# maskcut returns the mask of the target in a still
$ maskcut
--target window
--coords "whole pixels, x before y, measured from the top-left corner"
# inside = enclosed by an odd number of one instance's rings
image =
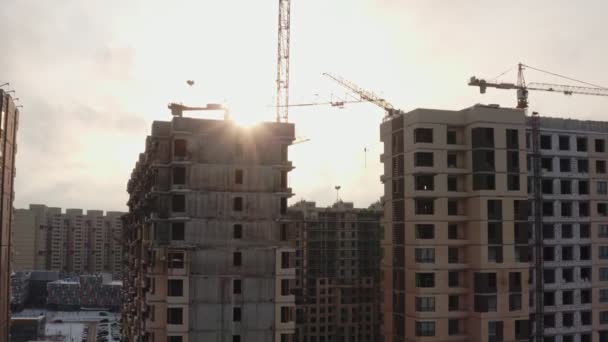
[[[507,176],[507,189],[510,191],[516,191],[520,190],[520,179],[519,175],[508,174],[510,175]]]
[[[543,270],[543,281],[548,284],[552,284],[555,283],[555,270],[553,269],[547,269]]]
[[[494,342],[503,341],[503,322],[501,321],[489,321],[488,324],[488,341],[490,342]]]
[[[558,137],[559,143],[559,150],[564,151],[566,151],[570,149],[570,141],[569,136],[560,136]]]
[[[541,189],[543,194],[552,194],[553,192],[553,179],[542,179],[541,182]]]
[[[423,191],[430,191],[434,190],[434,176],[432,175],[417,175],[416,177],[415,175],[416,190]]]
[[[589,289],[583,289],[582,291],[581,289],[580,298],[581,304],[590,304],[592,296],[591,295],[591,290]]]
[[[179,325],[183,324],[183,309],[181,308],[168,308],[167,311],[167,324],[175,324]]]
[[[449,311],[459,311],[460,309],[459,300],[459,296],[457,295],[449,295]]]
[[[608,236],[608,225],[599,225],[598,228],[598,237],[601,238],[607,238]]]
[[[167,287],[168,289],[168,296],[172,296],[179,297],[183,296],[183,280],[181,279],[170,279],[169,278]]]
[[[608,183],[604,181],[598,181],[597,184],[597,193],[600,194],[604,194],[604,195],[608,193],[608,187],[607,185]]]
[[[569,238],[573,238],[573,234],[572,225],[570,224],[562,224],[561,231],[562,229],[562,238],[565,239]]]
[[[242,169],[239,169],[235,170],[235,176],[234,178],[235,184],[243,184],[243,171]]]
[[[416,238],[419,239],[433,239],[434,237],[434,225],[430,224],[417,224],[416,227]]]
[[[579,180],[578,183],[578,193],[581,195],[588,195],[589,193],[589,182],[585,180]]]
[[[447,179],[447,187],[448,191],[458,191],[457,186],[457,177],[455,176],[448,176]]]
[[[605,260],[608,259],[608,246],[599,246],[598,249],[598,255],[599,259]]]
[[[491,172],[495,171],[495,155],[493,150],[473,150],[473,172]]]
[[[574,281],[574,269],[572,268],[563,268],[562,271],[562,279],[565,281],[563,282],[569,283]]]
[[[487,226],[488,236],[488,244],[501,244],[502,242],[502,224],[499,222],[488,222]]]
[[[572,289],[568,291],[562,291],[562,304],[565,305],[572,305],[574,301],[574,297]]]
[[[435,322],[433,321],[417,321],[415,322],[416,332],[416,336],[435,336]]]
[[[448,152],[447,157],[447,167],[450,168],[457,168],[457,154],[454,152]]]
[[[169,252],[168,255],[168,268],[183,269],[184,267],[184,253],[178,252]]]
[[[544,326],[548,328],[552,328],[555,327],[555,314],[545,314],[544,317]]]
[[[173,180],[173,184],[178,185],[182,185],[186,184],[186,168],[184,167],[174,167],[172,170]]]
[[[587,138],[585,137],[578,137],[576,138],[577,146],[577,151],[582,152],[586,152],[587,150]]]
[[[288,237],[287,226],[287,224],[281,224],[280,227],[280,240],[283,241],[287,241]]]
[[[522,295],[520,294],[510,294],[509,297],[509,311],[516,311],[521,310],[522,306]]]
[[[236,239],[241,239],[242,237],[243,232],[242,225],[240,224],[234,224],[233,227],[233,238]]]
[[[518,130],[516,129],[507,129],[506,132],[506,138],[507,148],[510,149],[518,149]]]
[[[168,336],[168,338],[167,342],[181,342],[183,341],[182,336]]]
[[[457,134],[455,130],[452,130],[448,129],[447,132],[446,140],[447,144],[457,144]]]
[[[417,152],[414,154],[415,160],[415,166],[420,167],[432,167],[433,165],[433,153],[431,152]]]
[[[554,251],[554,247],[550,246],[545,246],[547,247],[543,247],[543,260],[546,261],[553,261],[555,260]]]
[[[287,187],[288,182],[287,177],[287,171],[281,171],[280,174],[280,185],[281,189],[286,189]]]
[[[448,247],[448,263],[459,263],[459,249],[456,247]]]
[[[606,162],[603,160],[596,160],[596,173],[601,174],[605,174],[606,172]]]
[[[605,143],[604,139],[595,139],[595,152],[605,152]]]
[[[541,149],[549,150],[552,149],[552,140],[550,135],[541,135],[540,140],[540,145]]]
[[[592,275],[591,268],[589,267],[581,267],[580,272],[580,277],[583,282],[587,282],[591,281]]]
[[[578,159],[577,162],[577,169],[579,173],[587,173],[589,168],[589,164],[587,159]]]
[[[471,130],[472,140],[472,148],[486,147],[490,147],[490,148],[494,147],[494,129],[492,128],[476,127]]]
[[[416,128],[415,130],[414,128],[414,133],[415,143],[433,143],[433,129],[431,128]]]
[[[242,156],[244,151],[244,146],[242,142],[241,141],[237,141],[235,144],[235,155],[238,157]]]
[[[281,322],[284,323],[290,322],[294,319],[292,319],[292,315],[290,307],[285,306],[281,306]]]
[[[171,225],[171,239],[181,241],[185,240],[185,223],[183,222],[173,222]]]
[[[287,296],[291,294],[290,291],[290,280],[288,279],[281,279],[281,295],[283,296]]]
[[[448,322],[448,334],[451,335],[458,335],[460,332],[460,323],[458,319],[449,319]]]
[[[554,213],[553,212],[554,207],[552,201],[544,201],[542,205],[542,215],[545,216],[553,216]]]
[[[287,198],[283,197],[281,197],[280,200],[280,214],[283,215],[287,214]]]
[[[456,224],[448,224],[448,239],[458,239],[458,225]],[[607,233],[608,231],[608,225],[607,227]]]
[[[569,180],[560,180],[560,186],[561,194],[571,194],[572,192],[572,188],[571,183],[573,183]]]
[[[237,197],[233,198],[233,210],[236,211],[242,211],[243,209],[243,198],[241,197]]]
[[[434,248],[416,248],[415,251],[415,258],[417,263],[434,263],[435,261],[435,252]]]
[[[415,200],[416,214],[419,215],[433,215],[434,211],[434,200],[430,199],[417,199]]]
[[[574,325],[574,313],[570,312],[566,312],[562,313],[562,325],[565,327],[573,327]]]
[[[583,260],[590,260],[591,256],[591,247],[587,245],[585,246],[580,246],[580,259]]]
[[[232,335],[232,342],[241,342],[241,340],[240,335]]]
[[[585,217],[589,216],[589,202],[579,202],[579,216],[584,217]]]
[[[553,160],[554,159],[546,157],[548,158],[541,158],[541,169],[544,171],[549,172],[553,171],[552,162],[553,164]]]
[[[175,212],[185,212],[186,210],[186,204],[185,195],[172,195],[172,211]]]
[[[286,268],[290,268],[290,253],[288,252],[281,252],[281,268],[286,269]]]
[[[544,302],[544,306],[554,306],[555,304],[555,292],[544,292],[543,297]]]
[[[597,209],[598,215],[602,216],[606,216],[608,215],[608,211],[607,204],[605,203],[598,203],[597,205]]]
[[[581,321],[582,325],[591,325],[591,311],[581,311]]]
[[[489,262],[502,263],[503,259],[503,255],[502,250],[503,252],[502,246],[489,246],[488,249],[488,260]]]
[[[460,280],[459,272],[457,271],[449,271],[448,276],[448,286],[451,287],[459,287],[460,285],[459,278]]]
[[[600,299],[598,300],[602,303],[604,303],[608,302],[608,289],[600,289],[599,293]]]
[[[458,201],[456,200],[448,200],[448,215],[453,216],[459,215],[458,206]]]
[[[554,228],[553,224],[543,224],[543,238],[546,239],[553,239],[555,235],[554,232]]]
[[[434,312],[435,310],[435,298],[433,297],[416,297],[416,301],[415,303],[416,307],[416,311],[421,312]]]
[[[233,307],[233,322],[240,322],[242,317],[241,318],[242,314],[241,309],[240,307]]]
[[[185,157],[187,153],[186,150],[186,140],[180,139],[175,139],[174,142],[174,157]]]
[[[233,266],[241,266],[242,264],[242,253],[240,252],[233,252]]]
[[[521,284],[522,284],[521,276],[521,272],[509,272],[509,292],[521,292],[522,288]]]
[[[435,285],[435,277],[434,273],[416,273],[416,286],[420,288],[427,288],[434,287]]]
[[[241,294],[242,292],[242,280],[240,279],[233,279],[233,294]]]
[[[567,158],[560,158],[559,160],[560,168],[560,172],[570,172],[571,170],[571,160]]]
[[[561,249],[561,260],[564,261],[572,261],[573,259],[573,247],[571,246],[562,246]]]
[[[487,216],[488,220],[501,220],[502,218],[502,201],[500,200],[488,200],[487,203]]]
[[[474,191],[481,190],[495,190],[495,175],[493,174],[486,174],[474,173],[473,176],[473,189]]]

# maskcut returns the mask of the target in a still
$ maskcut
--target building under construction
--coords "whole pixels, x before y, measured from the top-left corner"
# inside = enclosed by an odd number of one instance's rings
[[[599,342],[608,340],[608,226],[607,155],[608,123],[549,118],[539,119],[533,136],[534,118],[526,118],[523,110],[477,105],[460,111],[419,109],[389,118],[381,125],[381,135],[385,148],[381,159],[384,163],[385,211],[383,275],[384,301],[384,341],[528,341],[538,321],[545,342]],[[538,154],[534,153],[534,137],[538,138]],[[540,166],[535,176],[533,166],[535,159]],[[538,260],[529,250],[541,251]],[[534,282],[540,272],[543,281]]]
[[[123,335],[126,341],[166,342],[291,341],[295,330],[294,311],[295,298],[289,287],[295,280],[294,251],[286,237],[281,221],[287,219],[287,199],[293,195],[287,183],[287,173],[294,168],[288,158],[288,148],[294,140],[294,125],[285,123],[264,123],[251,128],[243,128],[228,120],[212,120],[181,117],[180,113],[170,121],[154,121],[151,134],[147,137],[145,153],[141,153],[128,185],[130,211],[125,217],[126,267],[124,281],[126,296],[123,309]]]
[[[296,305],[297,309],[296,334],[296,341],[372,342],[380,340],[380,264],[381,252],[380,243],[382,230],[380,224],[382,212],[378,206],[368,209],[355,209],[352,203],[339,201],[329,208],[317,208],[314,202],[301,201],[290,207],[291,231],[295,232],[296,250]]]

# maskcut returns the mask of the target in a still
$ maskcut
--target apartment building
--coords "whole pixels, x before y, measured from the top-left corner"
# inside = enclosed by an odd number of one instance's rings
[[[5,341],[9,341],[10,305],[11,241],[11,230],[13,218],[12,211],[14,195],[15,157],[17,149],[16,136],[19,118],[19,111],[16,107],[12,97],[2,89],[0,89],[0,340]]]
[[[292,341],[295,330],[294,311],[295,298],[289,289],[295,278],[294,257],[295,251],[286,237],[287,199],[293,195],[287,183],[287,174],[294,168],[288,158],[288,148],[294,140],[294,125],[285,123],[263,123],[251,128],[243,128],[228,120],[199,119],[176,116],[170,121],[155,121],[144,152],[139,157],[128,184],[130,212],[125,217],[125,240],[128,245],[124,284],[126,295],[123,310],[123,338],[129,341],[166,342],[210,341],[285,342]]]
[[[316,207],[315,202],[300,201],[290,207],[291,231],[295,232],[296,250],[296,308],[296,342],[309,342],[331,341],[340,342],[374,342],[380,340],[380,264],[381,252],[380,241],[382,230],[380,224],[382,212],[379,208],[359,209],[354,208],[353,203],[340,201],[327,208]]]
[[[539,142],[540,152],[542,210],[543,264],[543,325],[545,342],[591,342],[608,341],[608,176],[606,166],[608,156],[606,148],[608,137],[608,123],[552,118],[541,118]],[[526,147],[531,150],[532,132],[528,129]],[[528,189],[532,200],[534,195],[531,185],[533,181],[529,176]],[[529,155],[528,169],[531,175],[532,161]],[[532,276],[532,284],[536,285],[536,279]],[[531,313],[535,303],[531,300]]]
[[[382,268],[383,272],[383,334],[386,342],[421,341],[527,341],[529,337],[529,313],[528,200],[526,188],[526,119],[523,112],[519,110],[477,105],[460,111],[418,109],[385,120],[381,126],[381,139],[384,144],[384,153],[380,156],[384,166],[384,231]]]
[[[64,214],[60,208],[37,204],[31,204],[28,209],[15,209],[14,214],[14,225],[12,234],[13,242],[13,270],[50,270],[75,273],[79,274],[107,272],[117,276],[121,274],[123,266],[122,222],[121,217],[125,213],[110,211],[105,213],[100,210],[89,210],[85,212],[80,209],[66,209]]]

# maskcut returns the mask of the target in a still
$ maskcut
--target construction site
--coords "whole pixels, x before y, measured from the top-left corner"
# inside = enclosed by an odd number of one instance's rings
[[[198,107],[169,103],[172,121],[155,121],[128,183],[129,213],[123,217],[125,249],[123,332],[126,341],[165,342],[218,341],[340,342],[344,341],[599,342],[608,341],[608,218],[608,122],[556,118],[528,112],[528,94],[534,91],[572,95],[608,96],[608,89],[519,63],[516,83],[505,83],[471,77],[467,83],[485,93],[491,88],[515,91],[516,107],[476,104],[460,110],[416,109],[406,112],[375,93],[332,73],[323,74],[357,99],[313,103],[289,103],[290,1],[279,0],[276,120],[245,129],[230,119],[228,108],[214,104]],[[374,103],[385,115],[378,118],[383,151],[379,157],[384,169],[378,185],[384,188],[379,203],[361,210],[337,197],[334,204],[322,209],[312,201],[287,202],[297,190],[289,186],[288,175],[295,167],[288,150],[299,142],[288,114],[290,107],[319,106],[342,107],[361,102]],[[533,70],[581,84],[526,83],[525,70]],[[184,117],[185,111],[219,111],[225,114],[224,120]]]

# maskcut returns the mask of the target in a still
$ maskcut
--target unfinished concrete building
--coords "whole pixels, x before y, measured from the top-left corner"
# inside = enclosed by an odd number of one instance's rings
[[[66,209],[65,213],[59,208],[36,204],[31,204],[28,209],[18,209],[14,210],[13,249],[13,269],[18,270],[51,270],[81,274],[107,272],[119,277],[122,271],[123,266],[122,222],[121,217],[125,213],[109,211],[105,213],[100,210],[89,210],[85,213],[80,209]]]
[[[525,140],[526,123],[523,111],[477,105],[460,111],[420,109],[392,117],[381,124],[381,139],[384,143],[384,153],[380,156],[385,168],[382,178],[385,188],[383,200],[385,211],[383,268],[383,334],[386,342],[421,341],[527,341],[529,337],[528,232],[528,197],[526,186],[526,160]]]
[[[13,222],[13,213],[12,215],[14,193],[15,157],[17,149],[16,137],[19,117],[19,111],[16,107],[12,97],[2,89],[0,89],[0,341],[9,341],[10,286],[11,262],[11,229]]]
[[[352,203],[339,201],[329,208],[319,208],[312,202],[301,201],[290,207],[291,231],[295,232],[296,250],[296,308],[296,342],[374,342],[380,340],[380,265],[381,251],[380,242],[382,230],[380,224],[382,212],[378,209],[355,209]]]
[[[123,311],[123,335],[126,341],[183,342],[207,341],[212,342],[284,342],[291,341],[295,330],[294,299],[289,287],[296,277],[293,259],[295,251],[283,233],[281,221],[287,218],[287,199],[293,195],[287,183],[287,173],[294,168],[288,158],[288,148],[294,139],[294,125],[285,123],[264,123],[251,128],[243,128],[228,120],[195,119],[178,116],[168,122],[154,121],[151,134],[147,137],[145,152],[141,154],[128,183],[130,212],[125,217],[125,240],[128,246],[124,283],[126,295]]]

